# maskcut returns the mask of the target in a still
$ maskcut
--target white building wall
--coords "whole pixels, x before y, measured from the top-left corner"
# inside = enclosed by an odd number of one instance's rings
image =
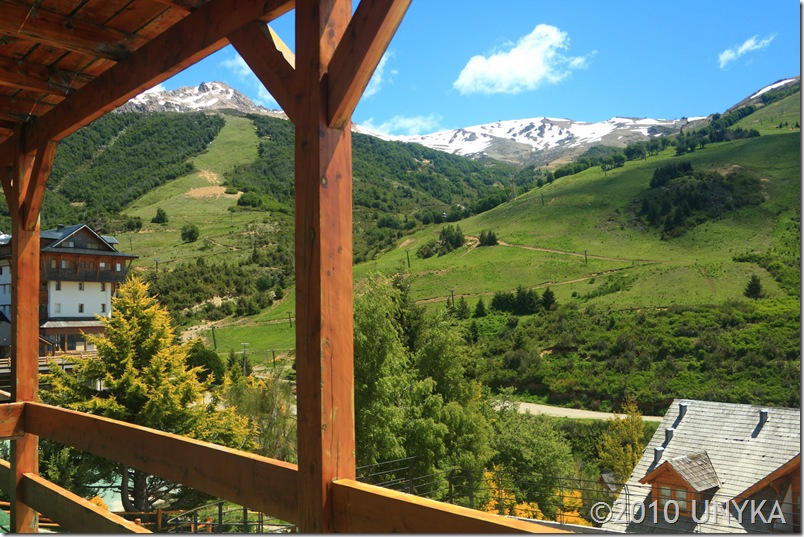
[[[112,284],[108,282],[104,283],[98,282],[48,281],[48,318],[81,318],[94,319],[96,315],[109,317],[111,310],[111,292]],[[83,305],[83,312],[80,311],[80,305]],[[83,290],[79,289],[83,283]]]

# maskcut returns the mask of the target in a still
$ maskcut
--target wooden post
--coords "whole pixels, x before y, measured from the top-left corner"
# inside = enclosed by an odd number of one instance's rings
[[[39,213],[44,194],[45,186],[55,154],[56,144],[48,141],[37,151],[25,154],[24,149],[24,129],[20,127],[15,132],[15,154],[10,176],[2,176],[2,183],[12,221],[12,244],[11,267],[12,286],[11,323],[12,327],[11,342],[12,355],[11,364],[11,400],[17,402],[35,401],[38,387],[39,286],[40,280],[40,234]],[[19,501],[19,486],[24,473],[38,473],[38,436],[26,433],[22,437],[11,442],[11,462],[13,473],[14,485],[11,489],[11,525],[15,533],[38,533],[38,515],[32,508]]]
[[[351,0],[299,0],[296,6],[296,68],[298,79],[295,140],[296,180],[295,184],[296,304],[297,381],[298,389],[299,528],[302,533],[335,531],[331,490],[332,480],[340,478],[354,479],[355,474],[355,452],[353,385],[352,225],[352,163],[350,121],[339,130],[328,127],[326,78],[329,61],[351,17]]]

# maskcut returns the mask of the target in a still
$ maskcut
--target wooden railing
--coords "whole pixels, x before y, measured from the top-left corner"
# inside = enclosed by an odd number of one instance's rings
[[[53,440],[179,483],[219,498],[252,508],[293,523],[298,523],[299,472],[296,465],[225,447],[110,419],[33,402],[0,404],[0,439],[14,439],[29,434]],[[341,532],[458,532],[462,533],[561,532],[545,525],[512,519],[414,496],[343,478],[332,483],[335,530]],[[26,473],[18,491],[21,501],[60,524],[64,530],[85,533],[133,532],[144,533],[148,531],[57,486],[34,474]],[[8,463],[0,464],[0,488],[7,492],[13,481]]]

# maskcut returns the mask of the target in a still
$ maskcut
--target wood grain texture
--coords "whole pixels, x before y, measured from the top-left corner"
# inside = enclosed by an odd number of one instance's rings
[[[297,467],[292,464],[213,444],[101,417],[36,403],[27,403],[24,414],[24,430],[124,464],[150,474],[159,476],[226,500],[255,509],[295,524],[297,516],[298,488]]]
[[[336,524],[335,531],[346,533],[569,533],[562,530],[536,523],[528,522],[440,502],[349,480],[340,480],[332,484]]]
[[[20,438],[24,432],[23,425],[22,414],[24,410],[25,402],[10,403],[0,404],[0,439],[9,439]]]
[[[344,128],[351,116],[410,4],[412,0],[362,0],[358,6],[343,37],[337,47],[329,65],[327,80],[329,84],[327,124],[334,128]]]
[[[322,81],[336,45],[345,31],[351,12],[351,2],[347,0],[299,0],[296,12],[296,70],[299,87],[297,108],[295,151],[296,175],[296,325],[298,413],[298,445],[300,489],[304,491],[299,504],[299,527],[302,532],[331,532],[334,528],[330,490],[332,481],[339,478],[353,478],[355,474],[353,380],[352,235],[352,168],[351,135],[349,126],[341,130],[328,128],[326,85]]]
[[[271,94],[292,122],[296,114],[296,101],[297,85],[295,69],[295,56],[276,33],[262,22],[256,21],[246,25],[228,36],[229,40],[260,81]]]
[[[24,474],[19,486],[20,492],[19,496],[21,500],[43,515],[57,522],[63,531],[85,534],[90,533],[152,533],[143,527],[112,513],[107,509],[90,503],[86,500],[34,474]]]

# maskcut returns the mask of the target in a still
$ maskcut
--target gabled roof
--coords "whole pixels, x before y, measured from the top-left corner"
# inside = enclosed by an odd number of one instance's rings
[[[75,235],[80,231],[85,230],[97,238],[101,243],[106,245],[111,251],[117,251],[113,244],[118,244],[117,240],[111,237],[103,236],[96,232],[86,224],[76,224],[68,226],[60,226],[54,229],[46,230],[41,231],[40,235],[42,239],[47,239],[55,241],[47,246],[47,248],[55,248],[60,246],[69,238]]]
[[[670,407],[627,482],[625,489],[629,493],[628,503],[645,500],[651,492],[644,480],[665,464],[686,475],[685,479],[697,481],[698,465],[695,455],[705,452],[714,473],[720,481],[720,487],[714,491],[712,500],[721,506],[748,490],[801,453],[801,410],[797,408],[786,408],[682,399],[676,399]],[[603,528],[614,531],[652,531],[644,525],[607,523]],[[739,526],[732,518],[728,531],[746,531],[745,526]],[[704,486],[711,475],[708,470],[699,474]],[[661,459],[654,461],[657,447],[663,449]],[[761,410],[768,412],[763,423]],[[673,428],[672,436],[666,434],[667,428]],[[689,531],[701,531],[690,526]],[[769,529],[758,527],[754,530]]]
[[[696,492],[701,492],[720,487],[721,483],[713,466],[706,452],[704,451],[688,455],[684,455],[665,461],[644,477],[640,479],[640,483],[651,483],[657,480],[658,477],[666,471],[671,468]]]

